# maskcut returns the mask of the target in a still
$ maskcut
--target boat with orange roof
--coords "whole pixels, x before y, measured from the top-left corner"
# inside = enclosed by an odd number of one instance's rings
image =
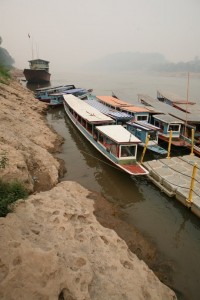
[[[148,109],[141,106],[136,106],[127,102],[112,96],[96,96],[97,100],[102,103],[116,110],[130,114],[136,121],[144,121],[148,122],[149,116],[149,111]]]

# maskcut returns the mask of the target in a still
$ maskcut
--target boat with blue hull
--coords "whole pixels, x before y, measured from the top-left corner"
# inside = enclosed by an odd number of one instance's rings
[[[50,102],[51,98],[50,95],[56,93],[62,93],[60,92],[65,91],[71,89],[75,89],[75,86],[71,84],[67,85],[65,85],[55,86],[49,87],[39,88],[35,90],[35,97],[39,100],[45,102]]]
[[[141,141],[126,130],[123,126],[114,124],[116,122],[108,116],[107,116],[80,99],[72,95],[64,95],[64,101],[63,101],[65,112],[76,127],[91,144],[118,169],[129,174],[133,176],[140,175],[147,175],[148,171],[139,163],[137,161],[137,146]]]
[[[145,147],[144,146],[145,144],[148,136],[149,136],[149,140],[148,142],[147,149],[154,152],[162,155],[166,155],[167,154],[167,150],[158,145],[158,139],[160,128],[148,123],[149,122],[139,121],[130,121],[126,123],[127,125],[127,130],[137,137],[143,142],[138,145]]]
[[[48,105],[51,106],[58,106],[63,105],[63,96],[69,94],[71,94],[83,100],[83,99],[87,99],[88,96],[91,95],[91,94],[93,90],[91,89],[88,90],[83,88],[73,88],[75,89],[71,89],[65,90],[59,93],[54,93],[49,95],[50,101]]]

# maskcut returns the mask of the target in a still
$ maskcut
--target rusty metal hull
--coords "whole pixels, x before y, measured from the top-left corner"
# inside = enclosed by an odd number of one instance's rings
[[[49,82],[50,80],[50,76],[52,75],[45,70],[36,70],[28,69],[24,69],[24,73],[23,71],[25,77],[27,81],[27,82],[32,83],[42,83]]]

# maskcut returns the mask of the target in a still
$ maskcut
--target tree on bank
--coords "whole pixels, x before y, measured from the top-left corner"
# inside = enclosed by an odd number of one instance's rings
[[[3,67],[11,68],[14,63],[14,60],[5,48],[2,48],[1,45],[3,41],[1,35],[0,37],[0,65],[5,66]]]

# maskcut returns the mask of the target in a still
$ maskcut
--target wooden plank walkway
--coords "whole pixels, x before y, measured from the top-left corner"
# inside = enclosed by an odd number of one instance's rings
[[[193,155],[184,155],[186,156],[174,157],[169,159],[165,158],[151,161],[144,162],[143,165],[149,172],[148,178],[158,187],[170,197],[174,197],[183,204],[188,207],[190,207],[192,212],[200,218],[200,157]],[[194,163],[197,163],[197,169],[194,183],[194,187],[192,193],[192,202],[188,203],[189,194]]]

